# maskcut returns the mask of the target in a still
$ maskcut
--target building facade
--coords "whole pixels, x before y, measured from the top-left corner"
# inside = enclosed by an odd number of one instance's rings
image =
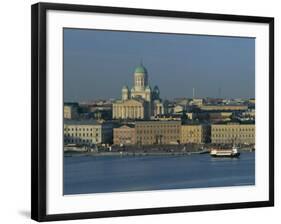
[[[197,125],[189,124],[187,125],[182,125],[181,128],[181,144],[192,143],[200,144],[204,143],[208,143],[210,140],[210,126],[206,125],[196,124]]]
[[[244,111],[248,110],[248,106],[246,105],[204,105],[200,106],[200,109],[206,111]]]
[[[124,125],[118,128],[114,128],[113,131],[113,144],[116,145],[135,145],[136,143],[135,138],[136,140],[135,131],[135,127],[131,125]]]
[[[148,119],[149,117],[149,104],[142,99],[134,100],[136,99],[127,99],[129,100],[120,101],[116,101],[113,105],[113,118],[116,119]]]
[[[193,98],[191,102],[190,101],[190,105],[192,105],[199,106],[199,107],[203,105],[204,105],[205,101],[204,103],[204,99],[200,98]]]
[[[171,144],[178,144],[180,141],[181,121],[138,121],[135,123],[136,139],[136,144],[140,145]]]
[[[113,131],[113,125],[110,123],[99,123],[95,121],[66,121],[68,120],[64,121],[64,144],[70,144],[89,145],[100,144],[104,143],[106,144],[110,144],[112,143]]]
[[[150,119],[151,116],[156,116],[165,114],[165,105],[160,98],[160,90],[156,85],[152,90],[148,82],[148,76],[147,69],[142,65],[137,66],[134,72],[134,86],[130,90],[126,85],[122,89],[122,96],[121,100],[118,100],[113,103],[112,110],[112,119]]]
[[[71,104],[65,104],[64,107],[64,119],[77,119],[78,117],[78,104],[74,104],[75,103]]]
[[[255,125],[253,124],[234,124],[228,123],[230,124],[212,124],[211,127],[211,142],[217,144],[255,144]]]

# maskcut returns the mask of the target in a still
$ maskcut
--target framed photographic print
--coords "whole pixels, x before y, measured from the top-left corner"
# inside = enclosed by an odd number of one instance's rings
[[[274,34],[274,18],[173,11],[45,3],[32,5],[32,220],[44,221],[154,214],[270,206],[274,205]]]

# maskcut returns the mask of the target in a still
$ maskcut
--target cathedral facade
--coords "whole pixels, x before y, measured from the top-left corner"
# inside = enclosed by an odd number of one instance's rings
[[[122,89],[122,96],[121,100],[118,100],[113,103],[112,113],[113,119],[150,119],[154,117],[162,115],[166,112],[164,104],[160,98],[160,90],[156,85],[153,89],[149,86],[147,69],[142,65],[137,66],[134,72],[134,85],[130,90],[126,85]]]

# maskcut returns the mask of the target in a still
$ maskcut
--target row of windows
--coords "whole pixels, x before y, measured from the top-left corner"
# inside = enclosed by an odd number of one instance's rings
[[[76,137],[80,136],[78,137],[91,137],[94,135],[91,133],[68,133],[64,135],[69,137],[71,136]],[[97,132],[95,136],[98,137],[99,136]]]
[[[199,130],[200,129],[195,129],[189,130],[191,129],[187,130],[184,130],[183,128],[182,132],[196,132],[194,131],[198,132],[202,130],[201,129]]]
[[[99,128],[94,128],[96,129],[92,128],[64,128],[64,131],[92,131],[96,130],[94,131],[99,131]]]
[[[65,143],[92,143],[93,141],[89,139],[65,139]],[[98,141],[96,138],[96,143]]]
[[[137,130],[137,134],[160,134],[164,133],[162,134],[168,133],[175,134],[179,134],[179,130],[163,129],[165,130],[160,129],[156,130],[155,129],[151,130],[152,129],[148,130]]]
[[[116,135],[114,135],[114,138],[122,138],[126,137],[125,138],[127,137],[132,138],[130,137],[134,137],[134,135],[130,135],[128,134],[126,135],[120,134]]]
[[[233,140],[218,139],[214,140],[212,140],[212,143],[216,143],[220,144],[225,143],[233,143]],[[253,144],[256,142],[251,139],[243,139],[245,140],[235,141],[236,145],[238,143],[244,143],[242,144],[248,143]]]
[[[125,130],[121,130],[123,131],[117,130],[119,131],[114,130],[114,133],[119,134],[129,134],[134,133],[134,131],[128,130],[129,131]]]
[[[124,138],[119,138],[117,139],[121,142],[122,141],[132,140],[132,138],[128,137],[122,137]]]
[[[138,129],[139,128],[152,129],[176,129],[180,127],[180,125],[171,125],[167,124],[157,125],[145,125],[137,124]]]
[[[214,128],[213,127],[212,132],[217,131],[253,131],[256,129],[254,128]]]
[[[164,136],[159,137],[161,136],[156,137],[158,136],[154,137],[156,136],[143,136],[145,137],[140,137],[136,138],[139,140],[137,141],[148,140],[156,140],[160,141],[167,140],[172,140],[177,138],[173,136],[166,136],[168,137]]]
[[[142,117],[138,117],[133,115],[134,116],[126,116],[129,118],[142,119]],[[121,116],[117,116],[119,117],[115,116],[115,118],[120,119],[124,118]]]
[[[238,135],[230,135],[216,134],[212,134],[212,138],[215,137],[223,137],[228,138],[235,137],[239,138],[244,137],[255,137],[255,135],[254,134],[250,134],[246,135],[248,134],[242,135],[244,134],[240,135],[242,134]]]
[[[181,136],[185,137],[201,137],[201,135],[197,134],[188,134],[184,135]]]

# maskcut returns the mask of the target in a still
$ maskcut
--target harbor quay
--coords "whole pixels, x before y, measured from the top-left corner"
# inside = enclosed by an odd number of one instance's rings
[[[105,146],[98,146],[94,147],[84,146],[77,147],[71,146],[66,146],[64,149],[65,155],[81,154],[85,155],[96,156],[166,156],[185,156],[197,154],[205,154],[210,153],[211,149],[218,146],[217,144],[210,144],[212,143],[204,144],[192,144],[188,144],[168,145],[145,145],[141,146],[131,145],[124,146],[113,145],[109,147]],[[252,152],[255,150],[254,145],[243,145],[239,144],[239,152]],[[232,146],[228,144],[224,144],[219,147],[229,148]]]

